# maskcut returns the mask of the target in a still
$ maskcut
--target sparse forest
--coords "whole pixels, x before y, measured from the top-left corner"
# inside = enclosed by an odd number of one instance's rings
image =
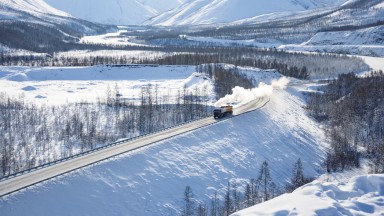
[[[188,186],[185,187],[182,206],[180,209],[180,215],[185,216],[228,216],[235,212],[269,200],[282,194],[287,192],[289,193],[301,186],[314,180],[305,176],[301,159],[298,159],[294,165],[292,171],[292,175],[287,183],[282,187],[280,187],[274,183],[271,177],[268,162],[264,161],[260,168],[257,178],[252,178],[245,182],[231,181],[228,182],[225,192],[219,195],[218,191],[211,195],[209,201],[203,201],[194,195],[192,188]]]
[[[0,93],[0,133],[4,135],[0,141],[0,160],[1,168],[0,177],[5,176],[28,169],[76,154],[85,152],[110,143],[122,138],[129,138],[150,133],[179,124],[211,115],[211,106],[207,103],[208,98],[204,89],[196,89],[192,91],[185,89],[180,89],[175,103],[169,101],[169,96],[159,97],[156,85],[147,85],[142,87],[139,105],[119,98],[118,87],[107,90],[105,98],[101,99],[96,103],[80,103],[57,106],[38,106],[26,100],[22,95],[17,98],[11,97],[4,93]]]
[[[383,143],[384,133],[383,129],[384,121],[384,76],[382,71],[372,73],[365,77],[359,77],[353,74],[340,75],[337,79],[329,81],[328,84],[318,89],[324,93],[314,93],[309,95],[308,108],[311,115],[318,120],[323,122],[328,125],[326,131],[330,138],[331,146],[328,153],[326,165],[328,171],[337,171],[360,166],[360,157],[363,156],[370,159],[371,163],[371,168],[373,173],[384,173],[384,147]]]
[[[206,89],[198,89],[188,90],[186,87],[179,89],[175,99],[168,95],[160,95],[157,86],[150,84],[142,86],[141,91],[140,101],[135,103],[122,98],[117,85],[113,88],[108,87],[105,98],[100,98],[97,103],[82,102],[58,106],[38,106],[26,100],[22,94],[17,98],[8,96],[5,92],[0,94],[0,133],[5,134],[0,141],[0,158],[2,170],[0,176],[5,176],[77,154],[85,152],[114,142],[122,138],[130,138],[150,133],[186,122],[210,116],[212,109]],[[240,73],[236,68],[226,68],[220,64],[208,64],[195,67],[205,77],[214,81],[215,93],[219,97],[232,93],[232,87],[241,86],[247,88],[252,88],[254,84],[252,80],[245,75]]]

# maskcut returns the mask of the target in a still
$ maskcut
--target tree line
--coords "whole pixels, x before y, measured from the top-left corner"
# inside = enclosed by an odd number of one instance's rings
[[[149,53],[136,57],[129,56],[125,55],[109,56],[102,55],[98,56],[83,56],[69,55],[55,53],[44,55],[17,55],[10,53],[0,52],[0,65],[9,66],[91,66],[101,64],[119,65],[130,64],[147,64],[170,65],[198,65],[212,63],[223,63],[232,64],[238,66],[246,66],[255,67],[263,69],[275,69],[284,75],[301,79],[316,78],[325,78],[332,77],[336,74],[352,72],[360,72],[368,69],[368,67],[362,59],[357,57],[350,57],[345,55],[327,54],[315,54],[291,53],[274,49],[260,49],[247,47],[187,46],[153,47],[142,47],[138,46],[126,48],[129,50],[141,50],[157,52],[161,52],[163,54],[154,55]],[[83,45],[86,46],[98,46],[96,45]]]

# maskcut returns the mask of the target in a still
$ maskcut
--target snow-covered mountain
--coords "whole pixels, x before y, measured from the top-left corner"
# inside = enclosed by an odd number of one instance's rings
[[[187,0],[162,0],[160,1],[146,0],[74,0],[44,0],[49,4],[59,9],[67,12],[79,18],[100,23],[121,25],[134,24],[140,24],[151,17],[156,16],[168,10],[170,10],[184,3]]]
[[[0,0],[0,22],[24,22],[38,24],[52,27],[54,26],[56,27],[64,25],[71,30],[80,31],[84,33],[88,32],[91,33],[96,33],[95,28],[100,28],[100,26],[84,20],[79,19],[65,12],[59,10],[49,5],[43,0]]]
[[[65,1],[59,0],[44,0],[49,4],[54,7],[64,11],[76,17],[90,21],[108,24],[124,25],[133,24],[144,24],[153,25],[151,24],[165,25],[208,24],[226,22],[230,22],[242,19],[253,17],[258,15],[284,11],[298,11],[330,6],[339,5],[347,0],[272,0],[268,1],[258,0],[163,0],[159,1],[145,0],[69,0]]]
[[[292,12],[338,5],[346,1],[344,0],[271,0],[267,1],[261,0],[190,0],[176,8],[151,19],[144,23],[149,24],[164,25],[166,26],[179,25],[225,23],[253,17],[260,15],[288,11]]]
[[[72,42],[74,43],[78,41],[80,37],[86,34],[92,34],[105,33],[108,27],[96,24],[76,18],[71,15],[52,7],[42,0],[0,0],[0,27],[1,29],[0,46],[19,49],[24,49],[32,51],[46,51],[52,47],[60,47]],[[28,41],[24,39],[28,37]]]

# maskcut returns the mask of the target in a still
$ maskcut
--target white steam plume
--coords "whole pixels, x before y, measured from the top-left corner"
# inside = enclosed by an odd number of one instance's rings
[[[242,87],[237,86],[232,89],[233,93],[231,95],[227,95],[224,97],[218,100],[215,104],[215,106],[221,106],[225,105],[229,103],[234,103],[238,106],[245,104],[260,97],[269,96],[273,95],[272,94],[274,89],[284,89],[287,85],[289,83],[289,79],[285,77],[283,77],[278,80],[272,80],[271,85],[263,84],[265,83],[260,83],[258,87],[251,89],[245,89]]]

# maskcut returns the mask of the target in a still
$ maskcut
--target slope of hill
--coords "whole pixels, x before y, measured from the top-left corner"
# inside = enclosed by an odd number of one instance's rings
[[[66,17],[70,17],[72,16],[64,12],[54,8],[46,3],[42,0],[1,0],[0,3],[1,3],[3,7],[7,7],[17,9],[21,11],[22,11],[34,14],[40,14],[53,15]]]
[[[292,12],[338,5],[346,0],[317,0],[313,1],[303,0],[271,0],[266,2],[262,0],[224,0],[226,1],[218,0],[195,0],[193,1],[189,1],[178,7],[172,10],[162,14],[147,21],[146,24],[152,24],[169,26],[174,25],[208,24],[219,23],[226,23],[265,14],[288,11]]]
[[[293,165],[300,157],[303,162],[305,175],[314,176],[319,174],[327,146],[325,135],[316,123],[305,114],[304,103],[301,92],[302,88],[293,86],[286,89],[276,89],[270,96],[270,101],[264,108],[242,116],[225,120],[213,125],[166,140],[150,146],[66,175],[0,199],[0,211],[6,215],[118,215],[178,215],[183,207],[183,193],[186,186],[190,186],[195,194],[195,198],[208,203],[216,191],[221,198],[225,193],[228,181],[238,184],[239,188],[243,186],[245,182],[252,178],[257,178],[261,164],[267,159],[270,166],[271,174],[274,182],[279,185],[283,184],[290,178]],[[250,68],[240,68],[241,72],[254,76],[258,81],[270,84],[272,79],[282,77],[278,73],[268,72]]]
[[[69,0],[65,1],[59,0],[44,0],[49,4],[59,9],[67,12],[79,18],[95,22],[109,24],[121,25],[136,24],[140,24],[144,21],[154,16],[156,16],[168,10],[175,8],[186,0],[164,0],[160,1],[144,0],[107,0],[109,1],[101,0]]]

